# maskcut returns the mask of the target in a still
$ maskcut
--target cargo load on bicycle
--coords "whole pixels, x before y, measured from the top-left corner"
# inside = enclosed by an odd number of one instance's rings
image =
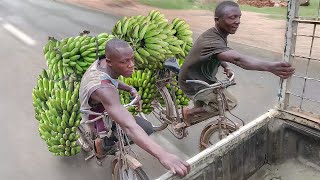
[[[32,93],[36,119],[39,121],[39,131],[42,138],[47,144],[49,151],[58,156],[65,156],[77,154],[80,150],[75,142],[79,137],[75,131],[81,120],[79,108],[78,91],[79,93],[79,83],[83,74],[95,60],[104,55],[105,46],[108,41],[115,37],[126,41],[131,45],[134,50],[136,70],[133,74],[131,78],[126,78],[120,77],[120,80],[136,88],[143,99],[142,111],[145,115],[153,111],[151,103],[153,99],[160,96],[155,85],[156,77],[156,73],[163,68],[163,63],[168,57],[176,57],[181,66],[192,45],[192,31],[190,31],[189,26],[184,20],[177,18],[170,22],[158,11],[153,10],[146,16],[141,15],[130,17],[125,17],[116,23],[111,34],[104,32],[92,37],[89,31],[84,31],[77,36],[58,40],[53,37],[49,37],[48,42],[43,49],[44,56],[46,60],[48,68],[43,70],[42,74],[38,76],[38,82]],[[184,105],[188,104],[189,99],[182,94],[177,87],[174,92],[179,94],[180,101],[179,104]],[[120,91],[121,102],[127,105],[130,101],[130,94]],[[133,107],[129,109],[133,114],[137,114],[137,109]]]
[[[104,56],[106,43],[111,39],[116,38],[124,40],[128,42],[134,50],[135,64],[136,68],[132,76],[128,78],[120,77],[118,79],[129,85],[135,87],[142,98],[142,111],[143,115],[149,114],[154,111],[154,107],[153,103],[156,98],[164,105],[163,100],[156,85],[157,75],[160,71],[164,71],[164,63],[167,58],[176,58],[177,62],[182,65],[185,57],[188,53],[192,45],[192,32],[189,28],[189,26],[183,19],[177,18],[170,22],[158,11],[153,10],[146,16],[141,15],[130,17],[125,17],[116,23],[111,34],[105,32],[92,36],[89,31],[84,31],[77,36],[73,37],[69,37],[59,40],[53,37],[49,37],[47,44],[43,47],[43,51],[47,66],[38,77],[38,82],[32,93],[35,117],[39,122],[39,133],[41,137],[45,142],[50,152],[57,156],[72,156],[78,154],[83,149],[91,152],[89,140],[84,143],[84,141],[80,131],[82,122],[79,99],[79,88],[81,79],[83,75],[93,62]],[[177,95],[178,105],[180,106],[189,104],[189,100],[177,86],[173,92]],[[123,91],[119,91],[121,104],[130,104],[131,100],[130,94]],[[140,165],[131,156],[125,156],[132,166],[139,169]],[[138,114],[137,108],[131,105],[128,110],[134,115]],[[142,179],[146,179],[143,170],[138,172],[138,176]],[[115,168],[121,169],[122,166],[115,164]],[[88,133],[83,128],[83,133]],[[86,143],[87,146],[82,146]]]

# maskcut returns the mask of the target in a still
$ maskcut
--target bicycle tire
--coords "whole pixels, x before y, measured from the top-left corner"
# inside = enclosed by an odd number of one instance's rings
[[[161,106],[158,108],[161,108],[160,113],[162,113],[166,118],[170,119],[170,117],[174,117],[175,116],[175,112],[174,103],[171,97],[171,95],[166,87],[165,86],[159,89],[159,90],[161,97],[164,101],[165,106],[165,110],[159,103],[156,105]],[[157,114],[156,112],[152,112],[154,116],[158,119],[161,124],[159,125],[152,124],[154,132],[155,131],[160,131],[166,129],[168,125],[168,123],[163,121],[159,115],[155,115]],[[156,111],[156,107],[154,107],[154,111]]]
[[[201,151],[214,144],[210,144],[210,139],[214,133],[218,133],[219,129],[219,125],[217,123],[206,127],[201,133],[200,137],[200,141],[199,146],[200,144],[200,149]],[[222,128],[222,130],[228,130],[228,135],[237,130],[237,128],[233,125],[232,124],[223,122],[221,126]],[[226,128],[223,127],[226,126]]]
[[[129,166],[129,170],[126,171],[130,171],[130,170],[135,174],[137,175],[137,179],[133,179],[132,177],[123,177],[122,178],[121,173],[125,173],[127,172],[122,172],[122,169],[119,163],[119,160],[114,166],[112,172],[113,172],[112,175],[113,180],[149,180],[149,178],[142,168],[140,167],[139,167],[135,169],[131,169]]]

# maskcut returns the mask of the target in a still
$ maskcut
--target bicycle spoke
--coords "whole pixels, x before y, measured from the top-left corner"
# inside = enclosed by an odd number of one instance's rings
[[[133,180],[137,180],[138,179],[136,174],[130,167],[128,170],[128,176],[130,180],[132,179]]]

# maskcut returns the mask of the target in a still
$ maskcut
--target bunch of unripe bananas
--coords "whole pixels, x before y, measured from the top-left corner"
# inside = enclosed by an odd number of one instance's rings
[[[138,92],[141,97],[142,103],[142,109],[141,109],[144,114],[148,114],[152,112],[153,111],[153,107],[151,106],[151,102],[153,101],[155,96],[157,93],[157,88],[155,85],[156,77],[151,70],[146,70],[144,71],[140,70],[135,70],[130,78],[125,78],[121,76],[120,75],[119,80],[129,85],[134,87]],[[132,98],[130,94],[129,93],[124,91],[120,91],[120,100],[122,104],[126,104],[130,103]],[[136,107],[132,107],[128,109],[132,114],[136,115],[138,112],[138,108]]]
[[[79,82],[73,82],[73,80],[67,81],[62,80],[56,81],[50,79],[46,70],[43,70],[42,74],[38,78],[38,84],[33,90],[32,94],[33,100],[33,104],[35,111],[35,116],[39,123],[38,129],[41,137],[46,143],[50,152],[57,156],[67,156],[74,155],[80,152],[80,146],[78,146],[76,142],[80,136],[76,132],[81,120],[79,97],[79,90],[80,86]]]
[[[189,26],[184,20],[177,18],[173,19],[172,23],[169,23],[165,16],[158,11],[152,10],[147,16],[137,15],[139,16],[125,17],[117,22],[113,29],[112,34],[116,37],[125,40],[131,44],[134,50],[134,54],[136,62],[136,67],[139,69],[147,69],[154,70],[163,69],[163,62],[170,57],[176,57],[181,65],[192,46],[192,32],[189,28]]]
[[[102,33],[96,36],[89,36],[87,31],[86,33],[81,33],[81,35],[74,37],[65,38],[60,41],[50,37],[47,43],[44,47],[43,50],[48,67],[49,73],[53,75],[53,79],[56,80],[63,79],[67,77],[72,77],[80,79],[84,73],[93,62],[100,56],[105,54],[105,46],[108,41],[114,37],[113,35],[109,35],[106,33]]]
[[[179,87],[177,81],[173,81],[172,84],[172,86],[169,84],[166,85],[168,90],[169,90],[169,91],[172,96],[172,93],[171,86],[174,90],[174,94],[176,98],[176,102],[178,106],[179,109],[181,107],[179,106],[184,106],[188,105],[190,100],[189,99],[186,95],[184,95],[182,91]]]
[[[167,58],[172,57],[177,58],[180,67],[184,62],[186,56],[189,52],[192,46],[192,32],[189,25],[183,20],[179,18],[173,19],[171,23],[165,18],[165,16],[158,11],[153,10],[146,16],[141,15],[123,18],[116,23],[113,29],[112,34],[116,37],[126,41],[134,48],[135,64],[138,70],[151,70],[154,75],[156,71],[163,69],[163,63]],[[189,99],[184,95],[177,85],[175,89],[178,105],[188,105]],[[129,100],[129,93],[124,93],[127,100]],[[145,110],[143,111],[150,113],[151,107],[149,111]],[[142,96],[142,100],[144,100],[143,95]]]

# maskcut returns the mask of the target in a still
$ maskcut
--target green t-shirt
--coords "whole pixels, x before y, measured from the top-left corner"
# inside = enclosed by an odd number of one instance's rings
[[[227,51],[232,49],[227,46],[227,39],[220,35],[218,31],[214,27],[209,29],[202,34],[200,36],[196,41],[190,51],[185,60],[185,62],[181,68],[179,75],[179,85],[184,93],[191,96],[195,94],[200,90],[205,87],[203,85],[199,85],[194,83],[186,83],[186,80],[201,80],[206,82],[212,84],[216,82],[216,74],[221,63],[217,58],[216,55],[222,52]]]

